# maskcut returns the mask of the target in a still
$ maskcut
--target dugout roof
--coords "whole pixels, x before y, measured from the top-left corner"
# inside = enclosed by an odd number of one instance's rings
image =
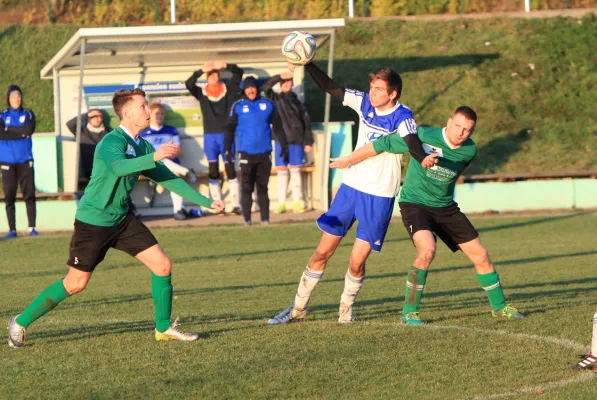
[[[209,60],[222,59],[232,63],[240,63],[284,61],[281,55],[281,44],[283,36],[294,30],[307,30],[314,36],[319,46],[326,42],[337,28],[345,26],[344,19],[332,19],[262,22],[211,24],[96,28],[85,28],[78,30],[41,71],[41,79],[52,79],[54,70],[79,70],[83,62],[85,70],[116,68],[155,67],[189,65],[201,65]],[[83,56],[81,61],[82,48]]]

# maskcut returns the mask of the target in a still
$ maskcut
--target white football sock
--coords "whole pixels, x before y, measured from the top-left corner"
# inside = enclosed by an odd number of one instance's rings
[[[302,196],[302,190],[301,173],[299,169],[294,168],[290,170],[290,177],[292,196],[295,203],[301,200]]]
[[[220,186],[219,185],[219,180],[215,179],[210,179],[209,182],[209,189],[212,200],[220,200],[222,199]]]
[[[286,199],[288,186],[288,171],[286,170],[278,170],[277,175],[278,196],[278,200],[280,204],[284,204],[286,203]]]
[[[294,308],[300,310],[304,310],[307,306],[311,296],[313,290],[323,275],[324,271],[311,271],[307,266],[301,277],[297,291],[295,297],[294,304]]]
[[[239,207],[239,183],[237,178],[233,178],[235,179],[229,179],[228,182],[230,197],[231,197],[230,201],[232,205],[232,207]]]
[[[597,356],[597,311],[593,316],[593,336],[591,340],[591,355],[593,356]]]
[[[345,283],[344,290],[341,296],[341,302],[349,306],[353,305],[360,290],[363,284],[365,277],[357,278],[353,277],[348,270],[345,276]]]
[[[182,209],[183,207],[183,198],[179,195],[173,192],[169,192],[172,200],[173,208],[173,212],[176,213]]]
[[[185,176],[188,174],[189,170],[181,165],[169,159],[163,159],[162,161],[165,166],[172,172],[176,175],[179,176]]]

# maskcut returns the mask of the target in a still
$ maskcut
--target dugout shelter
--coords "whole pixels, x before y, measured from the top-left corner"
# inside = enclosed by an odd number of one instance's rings
[[[262,81],[287,69],[287,64],[281,53],[281,43],[286,34],[294,30],[306,30],[316,38],[320,60],[323,50],[327,52],[328,63],[327,72],[332,77],[334,52],[335,30],[344,26],[344,19],[313,20],[212,24],[129,27],[85,28],[76,32],[41,71],[41,79],[53,79],[55,130],[58,140],[57,153],[58,185],[65,192],[75,192],[79,189],[78,176],[79,143],[66,127],[66,122],[91,108],[100,108],[110,117],[111,127],[117,127],[119,122],[112,109],[111,100],[114,90],[139,87],[146,91],[149,102],[159,101],[167,106],[166,123],[178,128],[184,153],[181,162],[206,176],[207,162],[202,150],[203,139],[202,118],[198,102],[187,91],[184,83],[190,75],[207,61],[220,60],[237,64],[244,69],[244,77],[253,76]],[[350,151],[350,127],[348,123],[329,123],[330,96],[326,95],[324,121],[314,126],[315,142],[311,166],[303,172],[305,198],[310,197],[313,208],[326,210],[329,204],[330,172],[328,167],[333,135],[343,135],[334,153]],[[163,195],[142,214],[149,215],[166,214],[171,213],[169,196]],[[148,182],[140,183],[133,193],[133,200],[137,206],[143,208],[150,191]],[[298,67],[295,73],[295,90],[299,96],[304,97],[304,69]],[[277,208],[276,183],[273,175],[270,184],[271,208]],[[208,196],[207,185],[200,183],[199,190]],[[222,79],[228,78],[224,71]],[[81,125],[77,120],[77,131]]]

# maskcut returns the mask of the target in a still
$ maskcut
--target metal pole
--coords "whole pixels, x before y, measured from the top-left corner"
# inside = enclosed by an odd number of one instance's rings
[[[353,18],[354,16],[354,0],[348,0],[349,18]]]
[[[321,201],[321,205],[324,211],[329,210],[329,160],[331,148],[331,136],[329,133],[329,122],[330,116],[331,96],[326,93],[324,116],[324,151],[322,157],[323,161],[321,165],[322,171]],[[333,72],[333,58],[335,43],[335,30],[331,33],[330,38],[327,73],[331,79]]]
[[[176,23],[176,0],[170,0],[171,12],[171,23],[174,24]]]
[[[82,39],[80,47],[80,71],[79,84],[78,103],[77,112],[76,131],[76,135],[75,168],[75,191],[79,190],[78,184],[79,168],[80,150],[81,120],[82,109],[83,93],[84,93],[83,86],[84,62],[84,57],[86,49],[86,39]]]
[[[525,12],[529,12],[531,11],[530,6],[530,0],[525,0]]]
[[[53,69],[53,86],[54,108],[54,133],[60,133],[60,137],[62,135],[61,128],[60,100],[60,93],[59,89],[60,87],[58,71],[55,69]]]

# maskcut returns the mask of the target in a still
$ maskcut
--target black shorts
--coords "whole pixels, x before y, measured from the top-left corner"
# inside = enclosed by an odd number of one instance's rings
[[[399,204],[403,223],[412,240],[413,236],[417,231],[424,230],[428,230],[432,232],[436,235],[454,252],[459,250],[459,244],[465,243],[479,237],[478,233],[464,213],[462,213],[456,203],[446,207],[431,207],[415,203],[401,202]]]
[[[105,227],[88,224],[75,219],[74,232],[70,244],[68,265],[79,270],[87,272],[92,272],[95,268],[104,258],[107,252],[110,248],[114,248],[123,251],[132,256],[134,256],[158,243],[156,239],[146,226],[131,213],[120,224],[110,227]]]

